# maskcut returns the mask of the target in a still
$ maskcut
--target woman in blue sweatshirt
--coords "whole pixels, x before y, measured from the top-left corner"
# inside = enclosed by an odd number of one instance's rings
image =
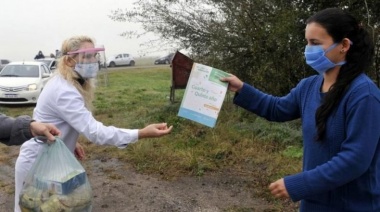
[[[380,90],[364,72],[371,65],[374,49],[368,33],[364,30],[354,17],[338,9],[330,8],[319,12],[308,19],[305,31],[305,37],[307,41],[305,52],[306,63],[319,73],[303,80],[284,97],[276,97],[262,92],[250,85],[244,83],[235,76],[228,77],[220,80],[229,82],[229,90],[236,92],[234,103],[271,121],[282,122],[301,118],[302,122],[303,142],[304,147],[303,172],[285,177],[270,184],[269,189],[274,196],[280,198],[290,198],[294,201],[301,201],[300,210],[309,212],[318,211],[328,212],[351,211],[380,211]]]

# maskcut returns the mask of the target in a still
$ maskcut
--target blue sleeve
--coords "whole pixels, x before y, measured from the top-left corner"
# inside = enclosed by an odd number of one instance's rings
[[[370,169],[371,163],[377,154],[380,136],[380,98],[367,93],[367,95],[354,100],[349,103],[347,107],[346,118],[346,137],[341,146],[341,151],[333,157],[327,162],[313,169],[289,176],[285,177],[285,185],[290,196],[293,201],[297,201],[313,195],[335,189],[358,178]]]
[[[260,116],[270,121],[282,122],[296,119],[300,117],[300,98],[299,92],[302,82],[301,83],[296,87],[292,89],[290,93],[285,96],[281,97],[277,97],[263,93],[254,87],[244,83],[243,87],[240,92],[235,95],[234,99],[234,103],[239,106]]]

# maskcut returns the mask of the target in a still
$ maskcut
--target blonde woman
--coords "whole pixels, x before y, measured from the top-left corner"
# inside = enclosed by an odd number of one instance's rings
[[[90,37],[84,36],[75,36],[63,42],[61,51],[62,53],[58,65],[57,73],[46,85],[39,98],[33,115],[35,120],[52,123],[58,127],[61,131],[61,138],[69,149],[74,153],[79,135],[81,134],[94,143],[101,145],[111,145],[122,148],[143,138],[154,137],[159,137],[170,133],[172,126],[168,127],[166,123],[153,124],[149,125],[142,129],[127,129],[117,128],[113,126],[105,126],[94,118],[91,112],[92,102],[94,95],[95,84],[94,81],[99,68],[98,64],[97,53],[105,49],[94,47],[94,42]],[[41,146],[32,139],[23,144],[20,149],[20,153],[15,166],[15,211],[20,212],[19,201],[19,195],[22,189],[23,182],[37,155]]]

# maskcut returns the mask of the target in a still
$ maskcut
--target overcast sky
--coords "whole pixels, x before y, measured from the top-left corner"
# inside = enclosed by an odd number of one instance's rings
[[[121,33],[131,28],[138,29],[139,25],[131,23],[121,22],[115,22],[108,17],[112,10],[130,8],[135,0],[1,0],[0,17],[0,59],[9,59],[13,61],[22,60],[32,60],[40,49],[46,57],[51,53],[55,53],[55,49],[60,49],[63,41],[68,38],[75,35],[87,35],[95,39],[97,44],[103,44],[106,49],[106,55],[110,55],[123,52],[130,53],[137,57],[141,56],[141,50],[144,49],[140,45],[147,41],[148,37],[137,39],[130,39],[120,36]],[[160,55],[166,53],[160,52],[147,55]]]

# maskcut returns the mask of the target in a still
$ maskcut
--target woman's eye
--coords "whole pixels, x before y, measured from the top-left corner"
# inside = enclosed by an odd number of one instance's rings
[[[320,42],[314,39],[310,39],[310,40],[305,41],[308,43],[305,45],[321,45],[321,43],[318,43]]]
[[[96,59],[98,55],[98,53],[94,54],[87,54],[86,53],[85,58],[89,60],[90,59],[95,58]]]

